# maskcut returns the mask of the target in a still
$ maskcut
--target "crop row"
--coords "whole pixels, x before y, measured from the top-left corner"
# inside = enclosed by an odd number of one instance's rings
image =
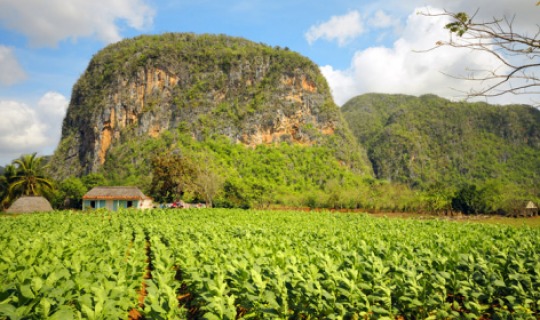
[[[451,223],[434,220],[427,221],[375,218],[359,214],[272,212],[233,210],[155,210],[143,213],[126,210],[118,213],[77,214],[68,212],[0,219],[0,245],[4,248],[0,260],[0,319],[69,319],[123,319],[135,308],[146,319],[180,319],[184,318],[229,319],[243,318],[309,319],[406,318],[458,319],[501,318],[537,319],[540,314],[540,233],[538,229]],[[143,302],[140,296],[141,284],[144,280],[146,294]],[[150,258],[150,276],[143,280],[148,264]]]
[[[170,258],[162,268],[179,268],[182,272],[182,279],[192,296],[189,304],[208,319],[233,319],[239,315],[245,318],[395,318],[404,317],[408,319],[425,318],[447,319],[452,318],[510,317],[535,319],[539,316],[540,302],[540,249],[537,230],[465,225],[436,221],[374,219],[363,215],[349,215],[281,213],[205,213],[194,216],[192,212],[181,218],[182,224],[175,223],[179,217],[163,217],[171,220],[152,231],[155,244],[162,242],[159,246],[154,246],[155,251]]]

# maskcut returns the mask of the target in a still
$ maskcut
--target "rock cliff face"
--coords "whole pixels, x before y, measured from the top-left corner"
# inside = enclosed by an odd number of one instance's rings
[[[306,58],[285,49],[273,48],[241,39],[224,36],[184,34],[168,34],[160,36],[143,36],[113,44],[95,55],[83,75],[74,86],[71,100],[62,130],[62,139],[52,161],[53,173],[58,177],[96,172],[107,160],[108,153],[123,141],[137,137],[159,138],[164,132],[179,129],[188,130],[194,139],[202,140],[215,135],[224,135],[232,141],[249,146],[286,142],[310,145],[326,143],[328,136],[333,136],[338,148],[351,148],[361,153],[330,94],[328,85],[315,64]]]

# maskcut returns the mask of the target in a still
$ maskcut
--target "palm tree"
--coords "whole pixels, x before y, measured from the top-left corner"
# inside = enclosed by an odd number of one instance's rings
[[[14,165],[10,164],[5,167],[3,172],[0,176],[0,200],[1,206],[4,210],[5,209],[9,206],[10,201],[9,196],[9,189],[10,183],[16,175],[16,171],[17,171]]]
[[[28,155],[24,155],[12,162],[13,166],[16,167],[15,175],[8,178],[9,187],[8,188],[8,198],[11,200],[23,195],[30,196],[39,196],[44,195],[54,190],[53,182],[43,174],[45,166],[42,164],[44,159],[43,157],[37,157],[35,153]]]

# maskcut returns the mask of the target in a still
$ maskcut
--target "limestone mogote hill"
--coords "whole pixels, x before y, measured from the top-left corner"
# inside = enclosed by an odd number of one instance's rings
[[[73,88],[71,99],[63,124],[61,140],[51,162],[51,173],[59,179],[74,175],[79,176],[99,171],[127,141],[159,139],[165,134],[178,131],[186,132],[198,141],[218,136],[227,138],[230,142],[251,147],[263,144],[288,143],[307,146],[327,146],[332,150],[339,162],[360,173],[371,174],[371,168],[365,152],[355,140],[331,96],[326,80],[312,61],[286,48],[276,48],[242,39],[221,35],[198,35],[187,33],[141,36],[112,44],[97,53]],[[147,161],[153,154],[138,153],[136,157]]]

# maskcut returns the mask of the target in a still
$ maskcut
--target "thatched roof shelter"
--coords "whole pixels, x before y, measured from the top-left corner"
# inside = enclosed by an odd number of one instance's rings
[[[527,200],[522,202],[522,206],[526,209],[538,209],[537,205],[533,202],[529,200]]]
[[[83,200],[143,200],[148,198],[141,190],[136,187],[132,186],[102,186],[98,187],[95,187],[88,192],[83,196]]]
[[[539,209],[537,205],[532,201],[528,200],[516,200],[511,203],[511,207],[507,215],[516,217],[521,216],[537,216],[539,213]]]
[[[39,196],[22,196],[15,201],[6,212],[9,213],[23,213],[46,212],[54,210],[48,200],[43,197]]]

